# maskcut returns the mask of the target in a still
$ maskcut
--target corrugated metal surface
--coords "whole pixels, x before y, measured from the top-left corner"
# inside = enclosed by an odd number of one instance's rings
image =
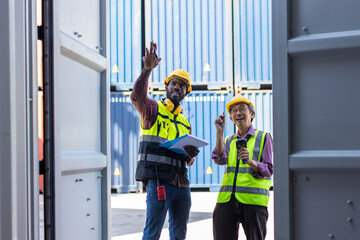
[[[111,188],[116,190],[120,193],[124,193],[137,190],[137,183],[135,180],[135,174],[137,159],[137,155],[139,143],[140,118],[139,114],[130,101],[130,96],[123,93],[117,93],[113,92],[111,95],[111,167],[112,175]]]
[[[141,53],[142,49],[141,44],[141,0],[110,0],[110,47],[111,85],[114,86],[119,90],[126,90],[130,89],[141,71]]]
[[[360,231],[359,209],[360,199],[359,183],[360,179],[359,109],[360,69],[360,1],[356,0],[330,2],[323,0],[316,1],[308,0],[294,1],[274,0],[273,6],[274,78],[274,136],[276,140],[274,147],[275,168],[276,170],[274,202],[275,206],[275,225],[276,239],[302,240],[307,239],[359,239]]]
[[[181,68],[185,69],[190,73],[193,84],[208,84],[209,88],[230,87],[233,81],[232,68],[232,37],[231,0],[189,0],[185,1],[181,0],[150,0],[145,2],[145,36],[147,46],[151,40],[158,43],[158,55],[162,60],[157,68],[153,71],[152,78],[152,88],[164,89],[163,81],[173,69]]]
[[[254,127],[264,131],[269,132],[272,136],[273,130],[273,122],[272,117],[273,119],[272,112],[273,107],[272,100],[272,92],[271,90],[267,90],[265,91],[242,91],[242,95],[246,97],[254,104],[255,108],[255,118],[253,122]]]
[[[272,62],[271,58],[272,54],[271,45],[271,0],[234,0],[234,6],[233,10],[234,18],[234,66],[236,89],[241,89],[242,87],[255,88],[259,88],[261,84],[270,84],[272,81]]]

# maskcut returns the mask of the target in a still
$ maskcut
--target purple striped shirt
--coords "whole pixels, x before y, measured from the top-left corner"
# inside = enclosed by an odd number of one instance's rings
[[[134,106],[140,114],[143,122],[143,129],[150,129],[156,121],[157,117],[158,109],[158,105],[156,101],[152,99],[147,96],[149,80],[149,77],[151,73],[151,70],[143,70],[138,78],[134,84],[134,86],[130,98]]]

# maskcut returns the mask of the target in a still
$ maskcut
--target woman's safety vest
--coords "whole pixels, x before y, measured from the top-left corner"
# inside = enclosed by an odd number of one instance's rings
[[[158,178],[162,182],[167,182],[175,178],[176,172],[180,175],[187,177],[187,173],[186,162],[187,158],[185,154],[178,154],[164,148],[159,147],[159,145],[167,141],[169,141],[184,135],[190,133],[191,127],[189,122],[183,114],[175,115],[166,109],[161,100],[158,103],[158,113],[156,121],[150,129],[143,129],[143,121],[141,126],[138,159],[136,173],[136,180],[144,180],[142,179],[155,180]]]
[[[228,162],[220,189],[217,201],[219,203],[223,203],[229,201],[233,192],[234,192],[236,199],[240,202],[246,204],[266,206],[268,205],[269,197],[269,191],[271,184],[271,178],[266,178],[258,179],[253,176],[254,170],[247,164],[237,159],[236,141],[238,138],[236,134],[231,136],[226,137],[225,142],[226,148],[228,155]],[[249,152],[249,158],[260,162],[265,140],[266,132],[255,130],[255,136],[251,136],[247,143],[247,149]]]

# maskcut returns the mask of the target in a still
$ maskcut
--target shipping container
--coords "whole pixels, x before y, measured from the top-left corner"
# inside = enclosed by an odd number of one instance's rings
[[[251,89],[259,89],[262,84],[272,84],[272,65],[271,18],[271,0],[233,0],[233,7],[234,43],[234,65],[235,87],[237,91],[239,91],[244,88]]]
[[[143,47],[141,42],[142,34],[145,34],[145,42],[148,48],[151,40],[158,44],[157,54],[162,60],[159,65],[152,73],[150,88],[164,90],[163,81],[174,69],[183,68],[190,73],[193,85],[206,85],[208,89],[224,89],[229,90],[233,89],[233,80],[235,76],[235,86],[239,91],[243,88],[254,89],[260,88],[262,84],[272,84],[271,59],[271,1],[251,0],[205,0],[201,1],[191,0],[186,1],[174,0],[149,0],[144,3],[145,26],[142,26],[141,17],[141,0],[128,1],[124,0],[110,0],[110,45],[111,85],[116,86],[116,90],[127,90],[132,88],[133,84],[141,71],[141,60]]]
[[[273,130],[273,120],[272,111],[273,107],[272,100],[272,90],[261,90],[253,91],[249,90],[251,91],[242,91],[242,95],[246,97],[254,104],[255,108],[255,118],[252,123],[255,128],[265,131],[271,134],[272,136]]]
[[[143,186],[135,181],[135,172],[136,168],[139,143],[140,120],[140,115],[131,102],[129,93],[116,92],[112,92],[111,95],[111,146],[111,169],[112,173],[111,182],[111,188],[119,193],[128,193],[137,190]]]
[[[141,72],[142,64],[142,48],[141,41],[142,37],[141,28],[142,28],[141,21],[141,0],[110,0],[110,61],[111,71],[110,75],[111,85],[116,87],[117,90],[127,90],[132,88],[135,81]]]
[[[205,0],[201,1],[195,0],[182,1],[178,0],[152,0],[150,1],[145,1],[145,41],[148,46],[150,41],[155,41],[158,45],[157,55],[162,59],[158,67],[153,71],[151,79],[151,87],[154,89],[164,89],[163,80],[174,70],[180,68],[187,70],[190,73],[193,85],[206,85],[210,89],[232,89],[233,80],[232,61],[232,5],[231,0]]]

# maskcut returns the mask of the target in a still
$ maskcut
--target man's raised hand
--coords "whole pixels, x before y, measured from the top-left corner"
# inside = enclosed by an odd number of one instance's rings
[[[145,48],[145,55],[142,59],[144,64],[144,69],[148,69],[151,70],[155,68],[159,63],[161,60],[161,58],[158,58],[157,54],[156,53],[157,48],[157,44],[152,42],[150,42],[150,52],[148,48]]]

